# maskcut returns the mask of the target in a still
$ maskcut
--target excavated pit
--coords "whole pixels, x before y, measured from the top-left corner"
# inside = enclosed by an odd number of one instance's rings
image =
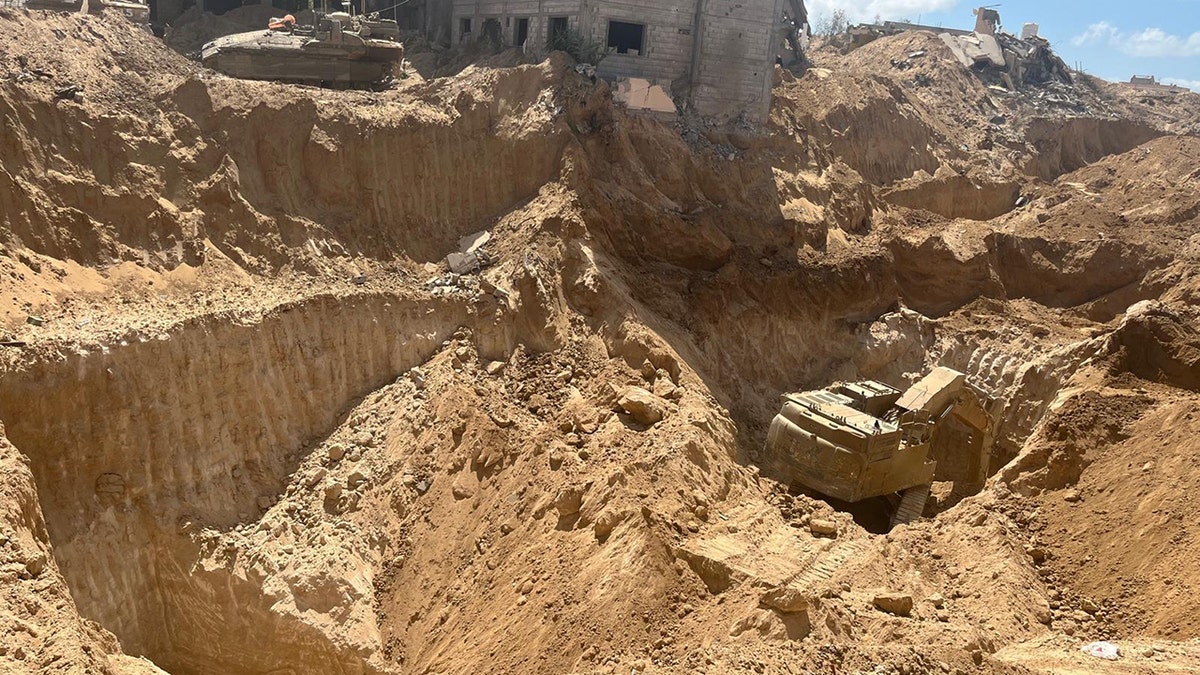
[[[250,317],[216,315],[194,319],[163,334],[132,336],[112,346],[55,355],[6,374],[0,405],[8,437],[30,460],[56,557],[81,613],[116,634],[127,653],[142,654],[175,673],[253,673],[285,668],[306,672],[374,672],[375,642],[334,642],[327,631],[299,618],[305,610],[328,610],[339,601],[295,602],[299,614],[276,611],[277,596],[252,572],[210,563],[222,557],[220,534],[256,528],[262,514],[294,480],[296,468],[339,425],[355,402],[429,359],[462,326],[476,323],[470,301],[429,295],[364,294],[347,298],[317,296]],[[1005,467],[1031,435],[1070,376],[1099,346],[1087,336],[1053,342],[1002,330],[971,331],[973,310],[1002,325],[1013,300],[1029,299],[1045,309],[1081,306],[1138,283],[1164,260],[1150,252],[1104,240],[1056,241],[993,232],[967,248],[935,235],[918,243],[895,238],[887,250],[839,264],[757,269],[758,261],[735,261],[711,275],[697,273],[679,298],[636,290],[661,272],[614,258],[611,263],[649,313],[644,318],[722,402],[736,432],[727,451],[754,465],[780,393],[856,378],[877,378],[902,389],[935,364],[959,369],[997,397],[997,436],[990,476]],[[478,353],[504,359],[515,346],[512,319],[478,333]],[[854,505],[836,504],[870,532],[885,533],[890,503],[874,500]],[[372,606],[370,579],[361,588],[322,590],[317,596],[355,592],[360,609]],[[556,341],[526,329],[526,341],[550,350]],[[953,507],[965,494],[931,504],[929,515]],[[262,183],[243,167],[240,182]],[[251,193],[275,193],[259,184]],[[641,359],[622,355],[636,369]],[[567,276],[583,274],[569,263]],[[923,314],[896,306],[900,300]]]
[[[277,498],[309,444],[328,433],[351,402],[426,360],[468,316],[463,302],[383,295],[350,298],[316,297],[244,321],[218,316],[195,320],[161,335],[140,336],[98,351],[60,355],[6,376],[0,403],[9,438],[30,460],[57,560],[82,613],[115,633],[129,653],[144,654],[172,672],[262,672],[290,664],[299,670],[362,671],[362,655],[337,653],[317,631],[271,611],[272,600],[255,581],[197,567],[202,555],[194,535],[201,527],[221,531],[256,521],[262,508]]]
[[[143,654],[174,673],[248,673],[287,666],[306,673],[342,669],[371,673],[366,653],[333,646],[322,632],[272,608],[274,598],[254,579],[202,562],[216,554],[198,533],[254,527],[261,513],[279,496],[300,463],[339,423],[352,403],[428,359],[460,326],[472,323],[471,312],[463,301],[380,294],[347,298],[317,297],[244,320],[222,315],[195,320],[161,335],[143,336],[103,350],[62,355],[7,376],[0,403],[9,439],[30,458],[57,560],[82,613],[112,631],[129,653]],[[754,356],[790,345],[787,384],[714,377],[713,392],[722,398],[767,401],[796,383],[824,386],[830,378],[875,377],[899,386],[933,363],[959,368],[1001,396],[999,447],[1019,448],[1085,349],[1046,357],[1033,369],[1031,353],[1005,350],[971,335],[931,330],[930,320],[909,312],[886,314],[878,321],[852,326],[832,315],[800,315],[762,325],[747,321],[738,332],[716,331],[694,346],[682,342],[672,347],[695,357],[685,365],[704,374],[720,363],[712,354]],[[770,403],[730,410],[740,429],[736,439],[753,464]],[[870,531],[885,533],[887,503],[840,505]],[[478,336],[480,352],[501,358],[514,346],[512,337],[494,326]],[[783,308],[767,306],[753,312],[759,317],[780,317]],[[883,307],[886,294],[861,294]]]
[[[0,92],[0,114],[29,132],[5,137],[0,199],[13,238],[36,254],[96,266],[133,260],[155,271],[226,265],[270,275],[292,266],[340,282],[399,259],[403,291],[321,292],[262,311],[208,313],[170,326],[79,343],[47,340],[1,374],[0,409],[5,435],[29,462],[54,555],[80,613],[113,633],[126,653],[144,655],[175,674],[460,672],[489,662],[499,671],[573,672],[608,662],[583,655],[660,641],[657,625],[702,616],[719,636],[771,631],[760,588],[804,580],[810,593],[847,561],[863,562],[852,603],[814,609],[815,625],[856,640],[892,629],[837,615],[871,603],[858,586],[930,571],[924,553],[968,515],[995,567],[983,590],[1000,577],[1031,603],[1035,571],[1021,554],[1025,534],[1003,531],[994,493],[958,505],[968,495],[939,489],[926,514],[947,516],[896,535],[917,553],[895,558],[891,538],[864,536],[845,514],[874,534],[886,531],[888,503],[831,504],[845,528],[837,542],[794,535],[799,523],[764,495],[786,493],[788,480],[754,472],[780,393],[868,377],[903,388],[936,365],[955,367],[996,397],[996,440],[989,474],[1009,473],[1080,372],[1118,348],[1129,373],[1195,389],[1188,359],[1143,344],[1185,328],[1165,320],[1112,332],[1118,316],[1169,288],[1171,254],[1130,231],[1188,216],[1095,198],[1116,179],[1084,170],[1064,184],[1037,183],[1031,207],[1013,208],[1030,175],[1047,181],[1159,135],[1141,124],[1101,120],[1035,121],[1027,139],[1041,153],[1017,172],[997,169],[992,181],[945,171],[965,147],[909,88],[879,75],[855,84],[803,81],[843,100],[803,114],[816,97],[778,89],[771,138],[713,134],[704,141],[612,108],[588,81],[552,61],[540,66],[468,69],[461,79],[424,83],[385,103],[366,93],[311,93],[182,74],[158,94],[172,108],[150,123]],[[452,293],[434,283],[460,234],[490,229],[498,264]],[[974,632],[968,588],[944,644],[960,658],[983,652],[990,637]],[[635,419],[615,401],[632,384],[649,389],[668,414],[659,423]],[[610,632],[607,645],[580,631],[546,655],[544,632],[574,630],[570,623]],[[815,626],[789,617],[784,638],[798,638]],[[738,602],[758,613],[728,629]],[[337,463],[347,444],[374,455]],[[1029,629],[1034,608],[1005,620]],[[77,142],[81,124],[90,124],[93,143]]]

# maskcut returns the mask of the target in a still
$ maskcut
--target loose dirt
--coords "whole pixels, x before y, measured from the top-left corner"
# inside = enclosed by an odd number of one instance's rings
[[[819,50],[807,74],[779,73],[770,121],[758,129],[659,122],[625,111],[559,53],[532,65],[503,54],[444,77],[414,75],[382,93],[236,81],[203,69],[120,17],[0,10],[0,340],[0,590],[0,671],[19,673],[621,673],[690,672],[943,673],[1184,673],[1200,669],[1200,627],[1190,604],[1200,577],[1200,542],[1193,536],[1200,404],[1200,143],[1195,94],[1159,101],[1090,80],[1043,90],[998,92],[952,62],[939,42],[914,33],[881,39],[848,55]],[[997,435],[987,487],[969,496],[936,485],[925,519],[875,535],[869,510],[843,510],[760,474],[755,465],[780,394],[865,377],[904,387],[938,364],[961,370],[997,398]],[[481,229],[492,266],[452,275],[444,257]],[[1123,658],[1101,663],[1078,648],[1100,638],[1119,644]],[[182,50],[220,22],[201,17],[192,34],[174,34]],[[82,86],[81,99],[55,97],[65,85]]]

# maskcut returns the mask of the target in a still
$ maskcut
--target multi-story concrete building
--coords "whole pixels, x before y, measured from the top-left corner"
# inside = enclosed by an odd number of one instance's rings
[[[453,40],[457,42],[486,36],[533,51],[543,51],[553,31],[570,30],[610,51],[597,67],[597,76],[605,79],[642,78],[672,93],[677,101],[687,101],[703,116],[726,120],[742,115],[752,121],[762,122],[768,115],[774,64],[783,38],[784,0],[527,0],[453,0]]]

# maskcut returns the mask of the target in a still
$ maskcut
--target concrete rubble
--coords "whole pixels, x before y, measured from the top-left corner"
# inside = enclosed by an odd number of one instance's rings
[[[989,84],[996,84],[1010,91],[1057,83],[1065,85],[1072,85],[1072,78],[1067,66],[1052,50],[1049,42],[1038,34],[1038,24],[1024,24],[1021,38],[1001,30],[999,13],[993,9],[981,8],[975,10],[977,20],[975,29],[971,31],[900,22],[885,22],[852,26],[842,38],[848,50],[857,49],[879,38],[909,31],[936,33],[962,67],[978,71]],[[924,55],[913,54],[908,58],[892,65],[904,70],[910,60]]]
[[[454,274],[465,274],[476,272],[492,263],[492,259],[483,248],[491,238],[491,234],[487,231],[480,231],[466,236],[459,240],[459,250],[447,255],[446,262]]]

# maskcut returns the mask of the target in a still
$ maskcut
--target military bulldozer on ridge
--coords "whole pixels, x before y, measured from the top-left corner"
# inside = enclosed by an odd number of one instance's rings
[[[761,463],[763,473],[850,504],[875,497],[902,495],[890,519],[893,526],[920,518],[934,480],[954,482],[956,490],[978,492],[986,480],[993,435],[992,398],[968,382],[964,374],[939,366],[903,393],[884,383],[871,381],[843,384],[826,389],[783,395],[781,410],[771,424]]]
[[[314,26],[299,26],[291,16],[273,20],[267,29],[225,36],[205,44],[201,50],[201,61],[206,66],[233,77],[328,85],[363,85],[384,82],[391,76],[394,66],[402,60],[404,51],[399,39],[399,30],[395,21],[336,12],[317,16]]]

